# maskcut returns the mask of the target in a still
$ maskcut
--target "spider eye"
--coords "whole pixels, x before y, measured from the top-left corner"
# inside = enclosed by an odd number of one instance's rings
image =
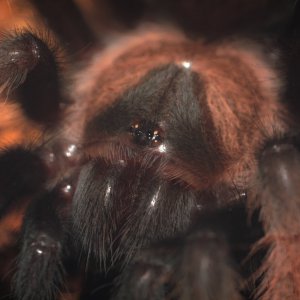
[[[151,122],[147,122],[146,120],[141,120],[135,122],[131,125],[129,130],[133,138],[134,143],[135,143],[141,146],[148,146],[152,147],[159,146],[162,142],[163,138],[162,137],[162,131],[160,127],[155,124]]]

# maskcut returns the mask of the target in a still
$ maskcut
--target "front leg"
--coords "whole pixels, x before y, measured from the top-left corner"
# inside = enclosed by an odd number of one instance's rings
[[[4,35],[0,41],[0,93],[8,100],[17,100],[26,116],[31,120],[40,124],[44,124],[48,125],[56,122],[61,114],[60,107],[63,101],[59,70],[60,69],[57,57],[57,46],[48,45],[45,41],[32,33],[27,31]]]

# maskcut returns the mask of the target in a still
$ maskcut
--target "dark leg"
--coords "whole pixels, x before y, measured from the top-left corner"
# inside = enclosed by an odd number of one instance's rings
[[[131,266],[125,270],[124,274],[121,281],[121,287],[116,299],[140,299],[144,300],[181,299],[222,300],[230,300],[241,299],[238,289],[237,281],[237,277],[230,265],[228,250],[225,241],[215,232],[207,230],[202,230],[189,236],[184,240],[179,240],[155,246],[147,250],[142,251],[135,259]]]
[[[149,299],[158,300],[165,299],[168,293],[166,289],[167,284],[171,281],[172,272],[172,268],[176,258],[176,248],[171,245],[164,245],[142,251],[125,270],[123,275],[121,276],[120,281],[121,286],[116,297],[113,299],[125,299],[123,300],[132,299],[132,300],[139,299],[144,300]]]
[[[13,284],[14,292],[19,300],[35,299],[46,300],[53,299],[60,289],[64,275],[64,269],[62,260],[63,254],[63,248],[65,236],[65,231],[61,220],[62,216],[63,198],[59,191],[52,191],[46,193],[42,196],[35,199],[29,208],[25,216],[23,227],[23,235],[22,248],[18,260],[17,271],[15,275]]]
[[[29,32],[18,33],[4,37],[0,43],[0,88],[4,98],[15,99],[19,101],[22,108],[27,116],[34,121],[44,124],[51,123],[58,120],[60,109],[60,105],[62,99],[57,58],[54,50],[49,48],[47,44],[41,39]]]
[[[260,159],[260,176],[259,181],[255,186],[259,186],[256,197],[252,197],[252,206],[261,207],[260,216],[263,223],[265,233],[265,237],[261,240],[260,245],[269,247],[267,255],[261,269],[262,282],[256,294],[259,299],[266,300],[280,300],[278,299],[292,300],[300,298],[300,261],[299,257],[300,241],[300,190],[299,186],[300,174],[300,154],[297,148],[291,144],[284,143],[280,144],[278,143],[267,147],[263,152]]]

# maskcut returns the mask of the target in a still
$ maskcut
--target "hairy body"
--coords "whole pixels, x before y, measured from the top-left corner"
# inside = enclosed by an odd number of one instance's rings
[[[257,40],[236,36],[211,40],[187,38],[181,31],[163,28],[143,28],[113,42],[104,50],[97,50],[85,67],[69,69],[68,81],[62,79],[57,53],[51,43],[29,31],[5,35],[0,45],[0,82],[5,116],[1,125],[0,186],[0,216],[3,228],[15,234],[21,225],[19,247],[12,283],[12,291],[17,299],[56,299],[66,281],[72,287],[72,281],[87,299],[94,299],[88,287],[91,280],[82,281],[83,264],[90,279],[95,273],[114,274],[113,283],[119,288],[111,293],[110,299],[241,299],[243,295],[260,299],[297,299],[300,294],[297,256],[299,221],[298,195],[299,161],[297,118],[291,111],[289,99],[283,99],[289,84],[282,51],[274,41],[266,39]],[[240,272],[243,266],[233,253],[239,243],[240,233],[230,232],[236,221],[230,219],[234,214],[235,206],[245,206],[250,217],[255,209],[259,210],[263,237],[256,233],[255,226],[247,225],[249,236],[255,236],[254,250],[262,248],[267,252],[261,259],[252,259],[260,266],[252,277],[252,288],[241,286],[246,280]],[[12,242],[8,234],[0,240],[4,253]],[[244,255],[253,253],[247,248]],[[241,222],[248,223],[246,215]]]

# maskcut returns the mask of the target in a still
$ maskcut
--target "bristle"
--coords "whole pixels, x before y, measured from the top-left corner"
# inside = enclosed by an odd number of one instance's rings
[[[102,267],[106,265],[106,261],[121,262],[128,262],[141,247],[155,241],[176,236],[188,228],[192,209],[195,205],[194,194],[183,189],[178,185],[170,183],[166,184],[155,178],[155,169],[146,169],[129,162],[109,167],[99,160],[91,163],[82,169],[74,199],[73,215],[75,226],[75,230],[79,232],[79,239],[87,253],[91,252]]]

